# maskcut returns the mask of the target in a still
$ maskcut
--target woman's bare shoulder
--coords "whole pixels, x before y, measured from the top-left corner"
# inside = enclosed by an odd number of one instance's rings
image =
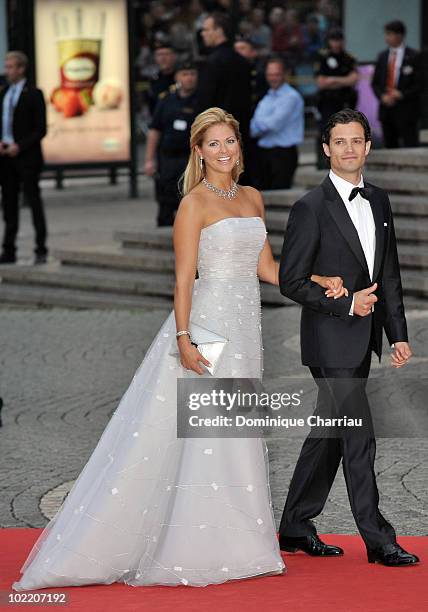
[[[176,215],[176,218],[187,218],[191,216],[193,223],[203,225],[204,213],[204,204],[202,195],[196,186],[192,191],[185,195],[180,201]]]
[[[264,211],[264,204],[262,195],[260,191],[255,188],[251,186],[241,186],[241,187],[246,198],[255,206],[262,216]]]
[[[247,186],[241,185],[240,187],[243,191],[246,196],[257,201],[262,199],[262,195],[260,191],[255,188],[251,186]]]

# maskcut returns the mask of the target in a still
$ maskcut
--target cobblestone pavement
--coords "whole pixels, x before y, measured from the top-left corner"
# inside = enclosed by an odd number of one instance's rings
[[[88,458],[133,374],[165,316],[165,312],[125,312],[46,310],[3,310],[1,314],[0,368],[1,372],[0,387],[5,401],[4,425],[0,432],[0,523],[2,527],[43,526],[56,509]],[[376,466],[381,497],[381,506],[400,534],[427,534],[428,505],[427,482],[428,441],[424,438],[379,440]],[[265,379],[283,372],[293,376],[306,375],[306,369],[299,365],[299,353],[295,351],[299,313],[297,308],[264,311]],[[280,519],[284,498],[303,439],[268,438],[272,492],[276,519]],[[318,523],[320,531],[355,532],[355,526],[349,508],[343,476],[340,472],[324,512]],[[428,312],[410,311],[409,322],[417,356],[407,375],[418,377],[426,366],[427,354]],[[388,369],[374,367],[374,375],[385,375]],[[401,377],[403,370],[394,373]]]
[[[0,527],[43,527],[58,507],[87,460],[165,316],[165,312],[36,310],[3,307],[0,311],[0,394],[4,397],[3,426],[0,430]],[[111,232],[116,229],[153,226],[155,207],[149,197],[135,201],[127,200],[127,187],[123,182],[115,187],[83,181],[62,193],[48,187],[45,192],[50,231],[50,247],[74,247],[89,244],[112,244]],[[381,496],[381,508],[400,534],[428,534],[428,439],[391,438],[378,440],[376,469]],[[307,370],[300,365],[299,342],[299,312],[297,308],[263,310],[263,323],[265,380],[286,374],[299,377],[307,375]],[[279,521],[288,486],[302,441],[272,435],[268,439],[272,493],[275,515]],[[416,381],[427,376],[428,350],[428,305],[409,299],[408,308],[409,327],[415,357],[411,366],[393,373],[399,381],[410,377]],[[339,473],[324,512],[318,521],[319,532],[355,533],[355,525],[349,507],[343,476]],[[21,262],[32,255],[32,231],[27,210],[23,210],[19,245]],[[383,367],[373,366],[373,377],[392,375],[386,359]],[[150,183],[142,181],[142,192],[147,196],[151,189]]]

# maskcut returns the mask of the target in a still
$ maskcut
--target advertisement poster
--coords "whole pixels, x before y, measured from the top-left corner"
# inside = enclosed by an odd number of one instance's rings
[[[36,75],[37,86],[44,92],[47,109],[48,133],[42,142],[46,164],[68,164],[126,162],[130,160],[129,60],[128,51],[127,5],[125,0],[95,0],[75,1],[53,0],[35,0],[35,29]]]

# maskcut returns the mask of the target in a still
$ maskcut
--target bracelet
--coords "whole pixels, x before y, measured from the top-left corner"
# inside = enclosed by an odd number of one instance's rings
[[[179,336],[186,335],[186,333],[189,337],[190,339],[190,332],[187,330],[181,330],[176,333],[176,338],[181,337]]]

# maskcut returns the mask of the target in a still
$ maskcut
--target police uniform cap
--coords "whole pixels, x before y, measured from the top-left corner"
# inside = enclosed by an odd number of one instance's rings
[[[178,63],[175,69],[175,74],[179,71],[190,70],[197,70],[196,63],[191,60],[185,60]]]
[[[343,32],[341,28],[335,27],[336,28],[332,28],[327,32],[326,37],[327,40],[331,39],[338,40],[343,40],[344,36]]]

